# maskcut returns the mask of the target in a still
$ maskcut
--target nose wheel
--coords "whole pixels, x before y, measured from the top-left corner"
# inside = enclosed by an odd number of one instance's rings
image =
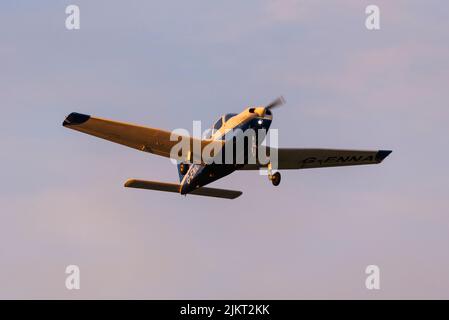
[[[274,186],[278,186],[280,184],[281,180],[281,174],[278,172],[276,172],[269,177],[271,178],[269,178]]]

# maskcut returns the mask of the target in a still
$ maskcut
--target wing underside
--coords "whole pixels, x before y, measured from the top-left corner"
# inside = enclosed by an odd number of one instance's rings
[[[132,124],[94,117],[87,115],[76,113],[72,113],[63,121],[63,126],[75,130],[139,150],[170,158],[172,148],[183,138],[188,141],[190,150],[194,150],[193,143],[198,143],[202,151],[205,146],[211,143],[222,145],[222,142],[211,140],[202,140],[191,137],[182,136],[168,131]],[[179,161],[183,161],[187,162],[190,160],[183,158],[181,154],[175,154],[173,158]]]
[[[201,151],[210,144],[216,145],[218,150],[223,146],[224,141],[210,140],[204,140],[178,135],[168,131],[126,123],[99,118],[77,113],[72,113],[63,121],[63,126],[136,149],[185,162],[189,162],[192,158],[185,158],[185,155],[171,153],[173,147],[183,139],[189,143],[188,150],[194,151],[194,144],[201,146]],[[275,169],[300,169],[358,165],[377,164],[383,161],[392,151],[386,150],[369,150],[293,148],[268,148],[268,153]],[[249,164],[239,168],[243,170],[256,170],[265,168],[268,164]],[[275,156],[277,153],[277,161]]]
[[[270,160],[278,165],[273,164],[273,168],[278,169],[296,169],[319,168],[325,167],[348,166],[358,165],[377,164],[382,162],[391,152],[390,150],[361,150],[339,149],[315,149],[293,148],[278,148],[280,149],[269,148]],[[267,164],[250,164],[243,166],[242,170],[256,170],[267,167]],[[277,152],[277,162],[275,155]]]

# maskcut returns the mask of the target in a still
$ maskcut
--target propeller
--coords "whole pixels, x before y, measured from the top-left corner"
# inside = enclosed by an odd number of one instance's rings
[[[285,99],[281,96],[280,96],[265,107],[265,109],[272,109],[280,106],[284,104],[285,104]]]
[[[267,105],[265,106],[261,106],[257,107],[249,108],[249,112],[252,113],[256,113],[258,116],[263,117],[266,115],[272,116],[271,110],[284,104],[285,103],[285,99],[281,96],[279,97]]]

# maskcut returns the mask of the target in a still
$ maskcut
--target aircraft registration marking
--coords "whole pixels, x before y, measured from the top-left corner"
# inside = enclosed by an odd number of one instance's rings
[[[372,162],[375,160],[373,155],[368,155],[370,156],[359,156],[333,157],[329,157],[322,159],[315,157],[310,157],[306,158],[300,162],[304,165],[307,165],[317,163],[321,165],[323,164],[338,163],[343,163],[350,162],[348,163],[357,162]]]

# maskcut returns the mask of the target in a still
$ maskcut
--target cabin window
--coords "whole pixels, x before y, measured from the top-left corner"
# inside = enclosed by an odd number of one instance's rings
[[[218,130],[222,127],[222,118],[221,118],[217,120],[213,127],[214,132],[215,131]]]
[[[225,123],[226,122],[233,117],[237,115],[238,114],[234,114],[232,113],[230,114],[226,114],[224,118]]]

